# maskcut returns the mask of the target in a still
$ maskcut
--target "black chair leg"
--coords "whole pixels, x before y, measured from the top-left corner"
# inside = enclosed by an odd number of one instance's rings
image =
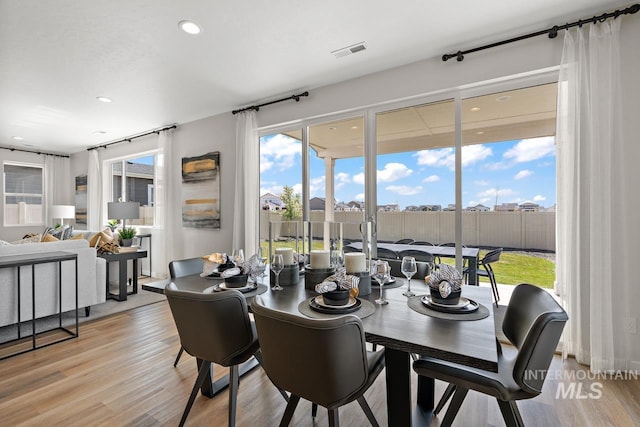
[[[254,356],[260,365],[263,369],[264,371],[263,359],[260,351],[257,351],[254,355]],[[289,397],[286,392],[282,389],[278,388],[279,393],[280,393],[287,402],[289,401]]]
[[[237,402],[237,397],[239,385],[239,374],[237,365],[230,366],[229,377],[229,394],[228,423],[229,427],[235,427],[236,410]]]
[[[335,408],[333,409],[329,409],[328,411],[329,427],[339,427],[339,408]]]
[[[184,350],[185,349],[181,346],[176,358],[174,362],[174,368],[178,366],[177,365],[181,357]]]
[[[357,400],[368,419],[372,426],[375,427],[379,427],[379,425],[373,413],[364,396],[359,397]]]
[[[179,424],[180,427],[184,426],[184,424],[195,399],[200,388],[204,382],[205,378],[207,378],[211,364],[207,361],[203,361],[199,370],[197,378],[186,406]]]
[[[460,387],[457,387],[452,400],[448,408],[444,418],[440,426],[444,427],[451,426],[468,391],[468,389]]]
[[[456,390],[456,385],[450,383],[447,387],[436,407],[434,411],[434,414],[438,414],[443,408],[444,406],[454,393]]]
[[[515,401],[502,401],[497,399],[499,406],[506,424],[509,427],[524,427],[524,423],[522,419],[516,403]]]
[[[289,400],[282,418],[280,423],[280,427],[287,427],[289,424],[292,418],[298,403],[301,397],[291,394]]]
[[[312,403],[312,418],[315,418],[317,415],[318,405],[316,403]]]

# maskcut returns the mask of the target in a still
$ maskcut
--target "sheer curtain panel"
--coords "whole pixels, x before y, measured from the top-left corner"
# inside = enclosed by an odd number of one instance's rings
[[[88,214],[87,229],[95,231],[103,229],[105,224],[102,200],[103,186],[103,181],[100,154],[98,150],[94,149],[89,152],[89,161],[87,179],[87,212]],[[105,201],[104,206],[107,206]]]
[[[594,372],[629,369],[630,357],[626,322],[629,315],[630,303],[628,297],[629,287],[637,281],[626,276],[624,263],[633,261],[627,252],[630,247],[623,224],[626,188],[624,177],[624,142],[622,137],[619,41],[620,18],[566,31],[558,89],[557,156],[557,290],[569,315],[569,320],[563,339],[563,355],[573,354],[580,363],[589,364]]]
[[[175,237],[182,221],[177,217],[180,209],[171,209],[171,206],[179,206],[179,203],[172,203],[176,196],[172,178],[174,171],[179,174],[173,161],[174,157],[172,153],[172,129],[160,132],[158,139],[158,150],[156,165],[156,203],[154,211],[156,216],[154,221],[153,238],[154,245],[152,249],[156,271],[154,277],[168,277],[168,263],[174,259]]]

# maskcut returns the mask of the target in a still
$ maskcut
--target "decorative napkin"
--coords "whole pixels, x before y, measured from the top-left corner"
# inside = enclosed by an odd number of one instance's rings
[[[337,283],[330,281],[323,281],[315,286],[315,289],[317,293],[321,294],[337,290],[338,286]]]
[[[453,292],[460,290],[462,283],[462,277],[459,271],[454,267],[447,264],[439,264],[438,269],[425,279],[430,288],[438,290],[442,298],[448,297]]]
[[[337,272],[330,276],[325,279],[326,282],[334,282],[338,284],[345,289],[357,288],[359,286],[360,276],[346,275],[346,269],[340,267]]]
[[[241,269],[237,267],[232,267],[234,268],[229,268],[220,273],[220,277],[225,278],[227,278],[241,274]]]
[[[243,274],[247,274],[255,281],[256,277],[257,277],[264,273],[266,266],[262,261],[262,258],[257,255],[259,254],[253,254],[243,265]]]

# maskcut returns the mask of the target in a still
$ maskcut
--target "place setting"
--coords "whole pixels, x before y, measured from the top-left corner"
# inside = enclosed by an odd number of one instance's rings
[[[461,296],[463,280],[459,271],[450,265],[444,264],[440,264],[437,270],[433,271],[429,276],[425,277],[425,281],[429,288],[429,294],[425,295],[415,295],[409,296],[407,303],[410,308],[415,311],[433,317],[449,320],[479,320],[489,316],[489,312],[488,308],[471,299]]]
[[[222,280],[222,283],[218,283],[210,288],[213,292],[217,292],[231,290],[236,290],[245,294],[249,294],[253,293],[255,295],[266,292],[268,288],[266,285],[258,283],[258,277],[265,276],[266,264],[260,253],[254,255],[245,261],[243,249],[236,250],[234,249],[231,256],[224,254],[215,253],[205,258],[205,264],[201,277],[208,279],[215,279]]]

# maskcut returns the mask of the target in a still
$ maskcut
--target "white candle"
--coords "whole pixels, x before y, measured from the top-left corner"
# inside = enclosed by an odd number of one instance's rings
[[[329,268],[330,264],[330,254],[328,250],[312,250],[310,253],[310,267],[316,269],[325,268]]]
[[[347,273],[357,273],[366,272],[367,270],[365,263],[365,257],[364,253],[359,253],[353,252],[355,253],[345,253],[345,265]]]
[[[291,248],[277,248],[275,251],[276,254],[278,254],[282,255],[283,263],[285,265],[290,265],[294,264],[293,259],[293,249]]]

